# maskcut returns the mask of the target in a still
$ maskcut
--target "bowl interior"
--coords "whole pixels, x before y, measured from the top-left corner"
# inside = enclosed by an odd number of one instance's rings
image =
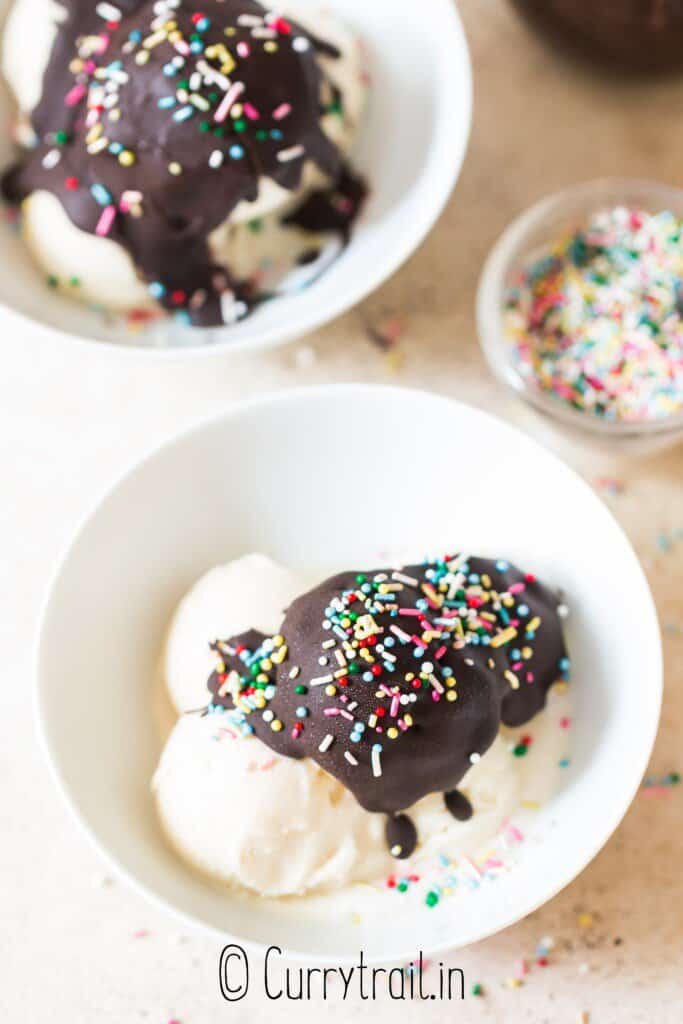
[[[196,923],[255,944],[275,943],[306,958],[353,958],[361,947],[372,959],[396,959],[416,952],[462,945],[496,931],[523,916],[568,883],[599,849],[625,812],[645,769],[659,718],[661,663],[658,627],[649,590],[632,549],[606,508],[570,470],[523,435],[477,410],[418,392],[358,386],[299,392],[246,404],[179,437],[150,456],[114,487],[85,522],[56,574],[43,616],[38,665],[38,712],[49,756],[67,800],[102,852],[148,895]],[[294,901],[294,913],[256,899],[242,900],[195,877],[166,846],[157,825],[149,784],[162,746],[151,706],[155,674],[169,615],[186,589],[209,567],[255,549],[298,568],[367,567],[400,550],[424,554],[457,548],[511,558],[565,589],[572,611],[569,637],[575,685],[574,750],[561,791],[533,820],[515,870],[474,893],[417,914],[396,899],[390,930],[374,917],[357,923],[340,913],[332,928],[307,912],[305,901]]]
[[[368,66],[372,79],[371,101],[354,160],[371,185],[371,196],[348,249],[324,276],[305,291],[265,304],[244,322],[229,328],[191,329],[166,319],[140,332],[131,332],[121,319],[109,319],[101,312],[82,307],[50,289],[31,261],[12,223],[0,223],[0,251],[5,269],[0,282],[0,302],[21,315],[71,335],[130,347],[169,350],[223,346],[233,351],[266,347],[305,333],[350,307],[389,276],[420,243],[444,205],[458,176],[470,131],[471,93],[469,56],[462,27],[452,0],[430,0],[430,16],[426,19],[419,5],[405,5],[397,18],[394,0],[335,0],[333,7],[356,31],[368,50]],[[3,84],[0,94],[0,167],[11,161],[10,125],[13,107]],[[0,0],[0,18],[4,17],[10,0]],[[312,8],[321,7],[320,0],[309,0]]]
[[[548,245],[585,222],[599,210],[620,205],[656,212],[668,209],[683,219],[683,191],[660,183],[630,179],[607,179],[586,182],[550,196],[535,204],[512,222],[492,249],[481,276],[477,299],[477,319],[481,344],[489,364],[496,375],[539,410],[575,429],[617,441],[638,440],[649,435],[660,435],[674,440],[683,435],[683,415],[677,414],[661,419],[635,423],[613,422],[573,409],[553,395],[536,388],[520,374],[514,362],[512,347],[506,337],[503,316],[508,288],[518,273],[543,251]]]

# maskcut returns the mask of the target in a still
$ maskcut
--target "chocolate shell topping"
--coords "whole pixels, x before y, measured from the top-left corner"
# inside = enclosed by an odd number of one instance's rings
[[[456,787],[497,736],[501,724],[519,727],[543,709],[550,686],[567,675],[569,667],[558,609],[559,599],[538,581],[508,563],[459,555],[403,568],[338,574],[296,600],[286,613],[279,636],[269,638],[253,631],[215,646],[220,664],[209,680],[210,710],[225,709],[229,725],[242,735],[254,734],[282,756],[312,759],[349,789],[366,810],[388,814],[387,842],[397,857],[409,857],[418,841],[413,824],[403,811],[431,792],[444,792],[447,809],[463,821],[471,815],[469,803]]]
[[[343,118],[342,97],[326,75],[318,57],[339,58],[338,51],[286,19],[270,14],[255,0],[116,0],[115,4],[62,0],[67,13],[59,28],[44,79],[42,97],[31,118],[38,145],[4,176],[4,196],[16,204],[40,188],[54,193],[77,228],[115,241],[127,250],[155,300],[192,323],[208,326],[236,320],[260,299],[250,283],[239,281],[212,259],[207,238],[244,201],[255,201],[263,178],[293,192],[301,187],[304,165],[309,161],[327,176],[330,186],[305,196],[299,209],[287,211],[287,222],[315,232],[336,231],[345,241],[365,195],[364,184],[346,167],[342,155],[320,126],[326,112]]]

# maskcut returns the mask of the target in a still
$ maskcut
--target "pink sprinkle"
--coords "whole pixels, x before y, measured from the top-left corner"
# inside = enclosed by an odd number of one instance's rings
[[[237,52],[240,57],[245,58],[250,56],[250,48],[248,42],[242,41],[237,44]]]
[[[396,717],[400,706],[399,696],[395,695],[392,700],[390,711],[391,717]]]
[[[250,120],[254,121],[259,119],[260,115],[258,111],[251,103],[245,102],[244,105],[244,111],[246,115]]]
[[[99,41],[96,48],[96,52],[99,54],[105,53],[109,46],[110,40],[109,35],[105,34],[101,34],[99,37]]]
[[[281,120],[288,116],[291,112],[291,105],[288,103],[283,103],[274,110],[272,115],[273,119],[277,120]]]
[[[347,720],[351,721],[355,721],[353,716],[349,711],[341,709],[339,713],[343,717]]]
[[[274,757],[263,763],[261,767],[261,771],[266,771],[270,770],[275,767],[278,758]]]
[[[505,830],[512,839],[519,843],[523,843],[524,839],[523,833],[515,826],[510,823],[506,823]]]
[[[100,237],[108,235],[110,231],[116,216],[116,205],[110,204],[104,208],[96,227],[95,232]]]
[[[571,718],[565,717],[560,720],[560,727],[563,729],[569,729],[571,724]]]
[[[323,712],[325,716],[330,717],[335,717],[340,714],[340,710],[336,708],[326,708]]]
[[[518,583],[512,584],[509,588],[509,593],[514,594],[522,593],[525,589],[525,585],[522,581]]]
[[[439,660],[443,657],[447,650],[446,645],[442,645],[435,654],[435,660]]]
[[[235,82],[226,93],[215,113],[214,120],[219,123],[223,122],[226,118],[232,106],[239,97],[245,90],[244,84],[240,82]]]
[[[525,977],[528,973],[529,967],[524,959],[519,959],[515,965],[515,974],[518,979]]]
[[[69,107],[75,107],[86,94],[86,90],[85,86],[81,84],[77,84],[68,92],[65,98],[65,105]]]
[[[178,40],[174,43],[174,47],[182,56],[189,56],[191,52],[189,45],[185,40]]]
[[[138,939],[146,937],[151,933],[146,929],[139,929],[133,933],[133,938]]]

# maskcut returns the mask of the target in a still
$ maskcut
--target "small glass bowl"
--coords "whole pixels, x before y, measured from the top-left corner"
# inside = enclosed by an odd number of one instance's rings
[[[565,232],[583,224],[600,209],[622,205],[638,207],[652,213],[667,209],[683,219],[683,191],[654,182],[628,179],[599,179],[568,188],[536,203],[512,222],[491,250],[481,275],[477,297],[477,322],[480,341],[486,359],[495,376],[544,416],[575,432],[607,443],[608,447],[629,445],[642,451],[659,449],[683,441],[683,412],[658,419],[634,422],[611,421],[571,408],[560,399],[527,381],[515,366],[513,348],[505,333],[503,318],[507,291],[514,276]]]

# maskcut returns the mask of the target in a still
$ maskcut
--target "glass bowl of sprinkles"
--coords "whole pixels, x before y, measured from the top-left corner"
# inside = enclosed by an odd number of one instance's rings
[[[523,213],[508,227],[490,253],[481,277],[477,299],[478,330],[483,351],[495,375],[538,411],[561,424],[606,440],[658,446],[683,441],[683,190],[653,182],[621,179],[601,179],[575,186],[545,198]]]

